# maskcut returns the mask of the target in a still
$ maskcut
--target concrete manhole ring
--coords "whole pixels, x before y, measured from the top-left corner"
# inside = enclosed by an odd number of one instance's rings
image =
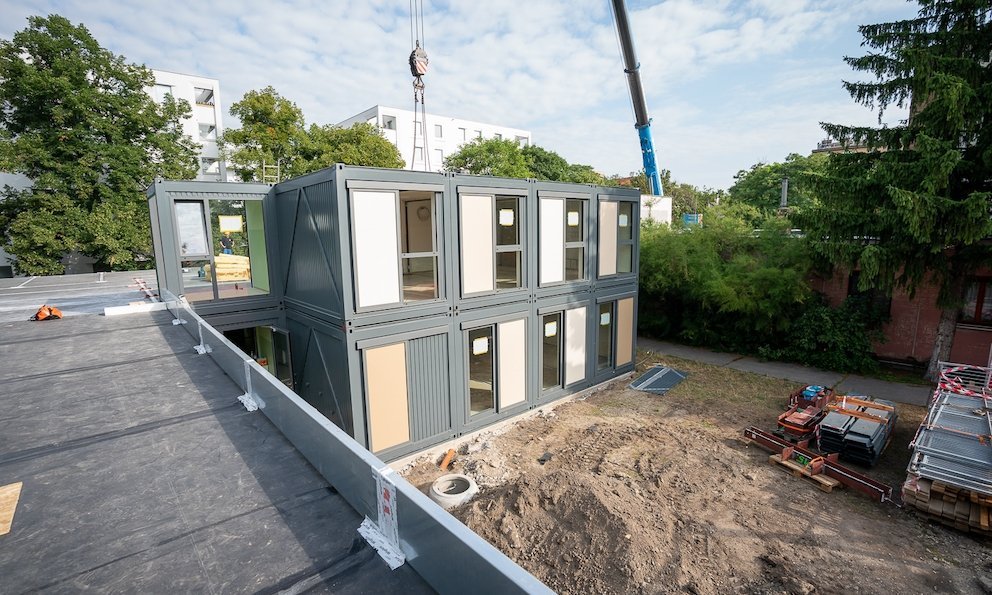
[[[446,474],[434,481],[429,490],[429,497],[447,510],[469,501],[478,491],[478,486],[472,478],[462,474]]]

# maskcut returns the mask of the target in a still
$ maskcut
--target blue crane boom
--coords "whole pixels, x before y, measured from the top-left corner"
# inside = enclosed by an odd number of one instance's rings
[[[635,128],[637,129],[640,142],[644,169],[650,187],[648,190],[650,194],[659,196],[663,193],[651,129],[651,120],[648,115],[647,107],[639,72],[640,65],[637,61],[624,0],[611,0],[624,62],[624,71],[627,76],[635,117]]]

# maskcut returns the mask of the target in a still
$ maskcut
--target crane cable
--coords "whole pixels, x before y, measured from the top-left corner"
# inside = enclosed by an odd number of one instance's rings
[[[424,98],[424,92],[425,86],[422,78],[427,72],[429,61],[425,49],[425,40],[423,18],[423,0],[410,0],[411,53],[409,57],[409,64],[413,78],[414,98],[414,124],[413,147],[410,164],[410,170],[414,169],[417,144],[417,129],[418,107],[421,125],[420,130],[423,140],[423,155],[426,171],[431,171],[426,125],[426,110]]]

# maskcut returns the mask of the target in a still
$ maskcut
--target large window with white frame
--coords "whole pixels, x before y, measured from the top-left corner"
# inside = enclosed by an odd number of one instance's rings
[[[598,218],[599,233],[598,238],[598,277],[605,277],[630,274],[634,272],[635,260],[635,227],[637,223],[637,204],[630,201],[620,201],[600,200]]]
[[[436,192],[427,190],[373,190],[353,189],[350,196],[352,223],[352,245],[356,303],[357,310],[386,307],[438,299],[442,297],[440,279]]]
[[[182,292],[190,302],[268,295],[269,290],[268,262],[262,199],[244,200],[215,199],[211,200],[183,200],[173,203],[182,275]]]
[[[464,193],[459,196],[459,217],[461,250],[462,295],[484,294],[524,287],[524,253],[522,196],[499,194]]]
[[[631,364],[633,360],[634,330],[634,296],[613,300],[599,302],[597,309],[596,354],[596,371],[600,372]]]
[[[526,398],[526,327],[526,317],[484,324],[465,331],[468,370],[467,379],[468,419],[484,414],[501,411],[524,402]]]
[[[542,196],[540,200],[540,220],[539,241],[540,259],[539,276],[541,286],[565,282],[579,281],[585,279],[586,238],[586,225],[585,216],[587,200],[572,198]]]
[[[573,305],[539,311],[541,320],[540,336],[541,388],[546,392],[573,385],[584,380],[586,376],[586,336],[587,306],[577,306]]]

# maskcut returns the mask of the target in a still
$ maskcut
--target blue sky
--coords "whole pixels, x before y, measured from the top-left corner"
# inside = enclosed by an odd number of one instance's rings
[[[629,0],[628,5],[661,167],[671,169],[676,180],[717,188],[729,187],[736,172],[760,161],[778,161],[793,152],[808,154],[823,136],[819,121],[859,124],[877,123],[877,114],[852,102],[840,82],[860,77],[842,62],[843,55],[862,55],[858,25],[913,17],[917,8],[903,0],[665,0]],[[406,62],[410,49],[409,1],[321,2],[316,0],[224,2],[105,0],[70,1],[0,0],[0,38],[25,27],[27,15],[56,13],[86,25],[104,47],[150,67],[219,78],[224,110],[249,90],[271,85],[302,108],[308,122],[335,123],[376,104],[412,108],[411,80]],[[570,161],[590,164],[603,174],[624,174],[641,168],[640,152],[608,0],[425,0],[425,42],[431,60],[425,99],[430,112],[532,130],[535,143],[558,152]],[[894,122],[906,114],[903,110],[889,110],[884,121]],[[237,125],[228,115],[225,125]]]

